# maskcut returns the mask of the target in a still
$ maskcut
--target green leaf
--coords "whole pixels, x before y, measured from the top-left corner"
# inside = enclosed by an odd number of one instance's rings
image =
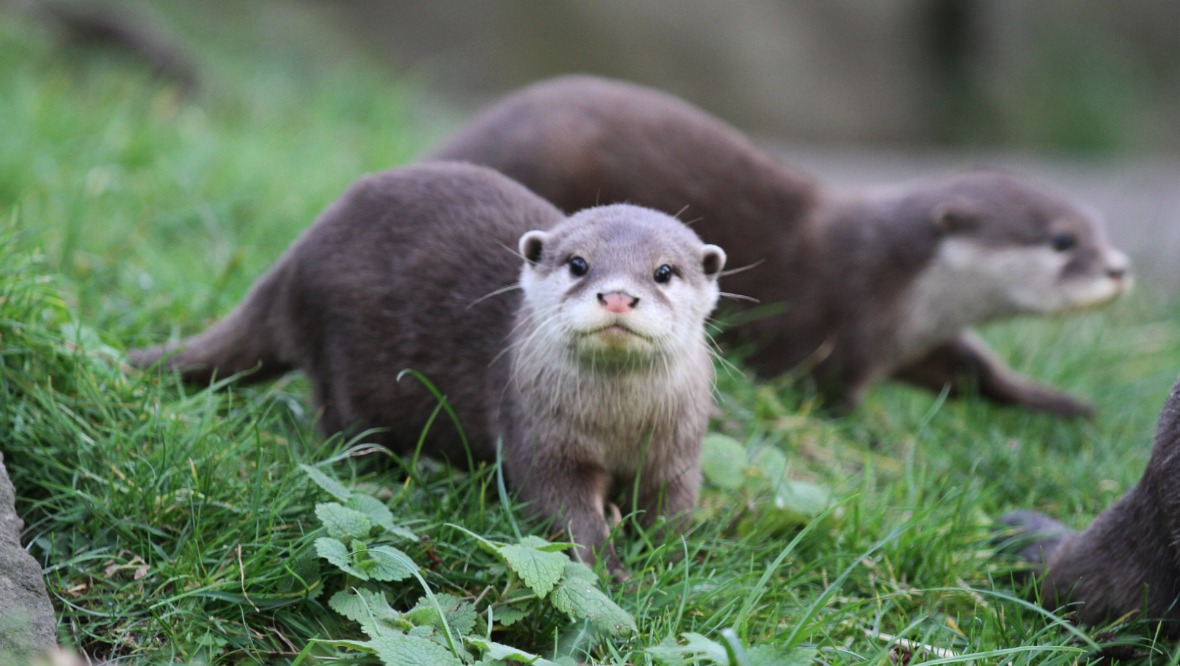
[[[328,476],[315,467],[301,463],[299,467],[322,489],[340,501],[344,502],[348,501],[352,494],[352,491],[334,479]]]
[[[391,634],[372,639],[367,643],[386,666],[462,666],[462,662],[446,648],[426,638],[401,634]]]
[[[510,626],[530,615],[528,609],[518,605],[505,605],[493,607],[493,622],[505,627]]]
[[[811,648],[799,648],[787,649],[764,645],[759,645],[746,650],[751,666],[809,666],[815,662],[817,651]]]
[[[436,593],[434,598],[445,614],[447,623],[453,631],[463,636],[470,634],[473,630],[478,619],[478,615],[472,603],[455,596],[443,593]],[[432,626],[443,631],[443,626],[438,615],[438,609],[429,597],[423,596],[412,609],[405,614],[406,619],[415,624]]]
[[[366,552],[367,557],[360,565],[372,579],[380,581],[398,581],[406,579],[418,571],[418,567],[408,555],[394,547],[385,545],[369,547]]]
[[[745,447],[738,441],[725,435],[713,433],[706,436],[702,442],[701,465],[703,476],[711,483],[725,490],[735,491],[744,483],[748,457]]]
[[[589,581],[593,584],[597,584],[598,578],[593,569],[581,562],[570,561],[563,571],[563,577],[567,578],[580,578]]]
[[[343,540],[347,538],[367,538],[372,527],[372,521],[363,513],[343,506],[337,503],[322,503],[316,505],[315,510],[317,516],[323,524],[331,537]]]
[[[553,547],[548,541],[534,536],[526,536],[516,544],[500,546],[496,550],[506,563],[534,593],[543,598],[549,594],[562,577],[566,565],[570,563],[569,557],[563,552],[553,552],[542,549]]]
[[[798,516],[804,522],[808,519],[820,514],[829,506],[831,499],[829,490],[821,486],[803,481],[785,480],[779,487],[775,497],[775,507],[780,510],[789,512]]]
[[[595,586],[597,581],[586,577],[583,572],[578,570],[577,563],[570,562],[560,583],[553,591],[550,599],[554,606],[574,619],[587,619],[594,627],[614,635],[632,634],[638,631],[633,617],[617,605]]]
[[[695,632],[688,632],[681,635],[686,641],[686,645],[680,645],[674,640],[670,638],[663,640],[660,645],[647,648],[645,653],[666,664],[677,666],[684,664],[697,664],[704,660],[708,663],[716,664],[722,666],[728,666],[730,661],[725,647],[721,644]]]
[[[402,538],[413,541],[418,541],[418,536],[410,530],[396,523],[390,510],[383,502],[371,496],[360,493],[354,493],[346,503],[346,507],[363,513],[376,525],[388,532]]]
[[[399,623],[403,616],[391,607],[382,592],[359,588],[355,590],[340,590],[329,601],[329,606],[338,613],[349,619],[359,623],[363,631],[373,639],[389,633],[402,633]]]
[[[763,446],[752,457],[751,466],[759,472],[761,476],[775,486],[786,477],[787,459],[783,452],[772,446]]]
[[[495,662],[506,661],[533,664],[537,666],[557,666],[556,663],[534,654],[516,648],[480,638],[467,638],[466,642],[480,651],[483,660]]]
[[[363,580],[369,580],[368,575],[359,570],[352,565],[352,556],[347,546],[338,540],[330,537],[321,537],[316,539],[315,544],[317,554],[342,570]]]

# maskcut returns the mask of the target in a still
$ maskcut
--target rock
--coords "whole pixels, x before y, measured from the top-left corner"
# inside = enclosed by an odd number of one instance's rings
[[[15,512],[15,492],[3,463],[3,454],[0,452],[0,664],[25,663],[35,656],[42,655],[56,648],[55,619],[42,577],[40,565],[21,548],[20,537],[23,524]]]

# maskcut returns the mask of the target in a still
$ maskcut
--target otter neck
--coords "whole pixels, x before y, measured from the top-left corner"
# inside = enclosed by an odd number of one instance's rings
[[[520,330],[523,341],[512,350],[509,367],[509,380],[520,399],[535,409],[558,413],[576,412],[576,421],[588,424],[599,422],[622,438],[630,438],[677,411],[686,399],[696,400],[696,396],[710,395],[713,377],[712,362],[703,336],[656,357],[648,357],[643,364],[600,365],[552,344],[526,330]],[[604,419],[603,414],[616,416]]]

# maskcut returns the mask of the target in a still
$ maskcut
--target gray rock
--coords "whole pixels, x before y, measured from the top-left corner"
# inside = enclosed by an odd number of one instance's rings
[[[15,491],[9,479],[0,452],[0,664],[24,663],[34,656],[40,655],[56,648],[55,619],[38,563],[23,550],[19,541],[23,523],[15,512]]]

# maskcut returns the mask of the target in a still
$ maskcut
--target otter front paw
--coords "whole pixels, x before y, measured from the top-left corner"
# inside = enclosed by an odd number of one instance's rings
[[[1009,529],[998,540],[997,546],[1000,551],[1017,555],[1020,559],[1034,566],[1038,575],[1042,570],[1060,544],[1074,531],[1058,521],[1038,512],[1023,510],[1016,510],[1000,518],[998,522]]]

